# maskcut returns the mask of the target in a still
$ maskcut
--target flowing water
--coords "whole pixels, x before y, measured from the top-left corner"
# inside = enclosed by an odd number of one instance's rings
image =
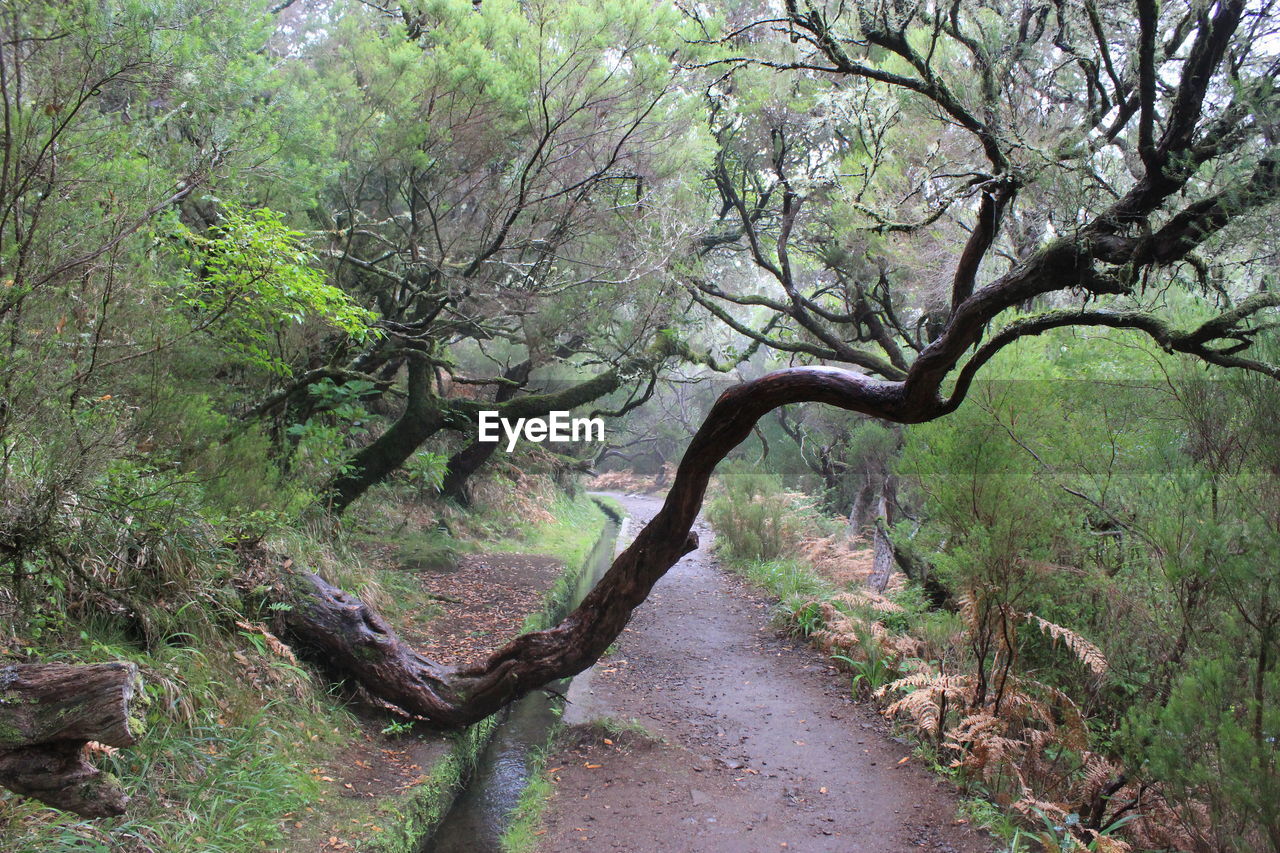
[[[437,830],[422,846],[420,853],[497,853],[500,849],[499,840],[507,825],[507,817],[515,807],[530,775],[532,754],[547,742],[551,729],[558,720],[561,700],[543,691],[535,691],[512,705],[481,758],[467,788],[461,793]],[[571,605],[576,606],[612,563],[619,526],[610,521],[595,545]],[[561,695],[568,690],[570,679],[549,686]]]

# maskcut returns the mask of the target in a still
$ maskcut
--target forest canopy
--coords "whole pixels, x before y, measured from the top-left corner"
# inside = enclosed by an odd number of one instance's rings
[[[873,537],[883,572],[903,572],[929,610],[967,619],[963,689],[925,685],[937,748],[1001,717],[1002,698],[1063,689],[1052,673],[1013,689],[1048,641],[1007,639],[1042,620],[1091,634],[1126,679],[1076,698],[1110,741],[1072,756],[1095,780],[1087,826],[1099,832],[1149,786],[1202,849],[1231,850],[1263,838],[1280,851],[1276,738],[1280,609],[1272,576],[1280,533],[1275,427],[1280,369],[1277,231],[1280,17],[1272,0],[863,0],[859,2],[388,0],[227,3],[25,0],[0,6],[0,621],[9,656],[35,660],[105,619],[146,650],[269,610],[280,635],[319,650],[378,699],[447,727],[472,723],[546,683],[582,671],[606,651],[662,574],[697,543],[691,531],[718,463],[747,456]],[[667,503],[578,609],[557,626],[517,637],[480,663],[453,667],[419,655],[339,579],[289,570],[288,537],[343,537],[399,489],[466,514],[506,488],[509,447],[479,434],[481,411],[519,420],[565,412],[606,421],[607,442],[522,447],[559,484],[620,464],[660,476]],[[1183,763],[1179,739],[1208,757]]]

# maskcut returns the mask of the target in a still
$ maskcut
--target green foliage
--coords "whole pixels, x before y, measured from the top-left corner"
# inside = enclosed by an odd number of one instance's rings
[[[848,666],[853,672],[850,685],[851,693],[856,700],[870,698],[883,687],[900,676],[900,671],[891,656],[884,652],[880,645],[872,640],[869,633],[860,645],[865,651],[865,658],[854,658],[841,654],[833,654],[831,658]]]
[[[551,555],[563,560],[570,567],[581,565],[595,546],[606,517],[593,500],[584,494],[574,498],[559,493],[549,507],[551,518],[535,525],[525,521],[514,538],[493,544],[497,550],[508,550]]]
[[[434,571],[450,568],[456,564],[459,546],[446,530],[437,527],[424,530],[404,536],[400,541],[397,552],[397,558],[407,569]]]
[[[403,734],[411,733],[414,728],[414,721],[404,721],[394,720],[381,729],[381,734],[397,736]]]
[[[327,283],[315,264],[315,258],[300,245],[304,234],[286,227],[281,213],[264,208],[246,209],[228,202],[219,222],[202,235],[173,220],[168,238],[178,242],[179,254],[188,273],[177,289],[175,301],[194,330],[210,332],[224,349],[245,359],[251,366],[286,375],[291,370],[278,350],[277,337],[282,323],[301,324],[314,317],[361,342],[371,334],[372,313],[358,307],[344,291]]]
[[[1273,712],[1277,687],[1274,665],[1280,646],[1273,574],[1259,569],[1280,557],[1280,527],[1274,512],[1279,454],[1273,424],[1280,415],[1280,395],[1273,381],[1205,373],[1167,358],[1098,341],[1062,340],[1037,352],[1024,350],[992,364],[1001,379],[1017,368],[1037,381],[995,381],[978,388],[953,418],[909,429],[901,470],[925,516],[915,545],[934,550],[935,575],[963,601],[968,620],[962,668],[994,675],[1013,664],[1064,691],[1093,712],[1096,743],[1163,793],[1184,834],[1150,835],[1161,820],[1137,824],[1146,837],[1229,850],[1257,849],[1280,833],[1276,741],[1280,720]],[[1105,678],[1081,678],[1080,664],[1062,652],[1057,633],[1016,629],[1009,615],[1029,612],[1075,629],[1098,644],[1109,664]],[[1059,371],[1075,372],[1081,360],[1125,379],[1091,383],[1051,381]],[[921,625],[942,642],[954,626],[930,618]],[[1000,635],[1012,626],[1016,642],[1011,654]]]
[[[445,454],[421,450],[413,454],[403,468],[404,477],[420,498],[436,493],[440,490],[447,474],[449,457]]]
[[[722,489],[707,505],[707,517],[716,530],[718,546],[732,561],[771,563],[789,556],[796,540],[796,530],[809,520],[796,506],[793,496],[785,494],[777,476],[744,463],[731,463],[723,467],[719,477]]]

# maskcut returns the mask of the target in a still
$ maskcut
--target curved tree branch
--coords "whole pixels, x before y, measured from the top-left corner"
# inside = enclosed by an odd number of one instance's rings
[[[1247,344],[1257,330],[1236,328],[1240,322],[1265,309],[1280,306],[1280,293],[1264,292],[1245,299],[1238,306],[1207,321],[1191,331],[1179,331],[1171,328],[1160,318],[1138,311],[1060,310],[1015,320],[987,341],[960,370],[947,407],[952,410],[962,401],[979,369],[1001,350],[1021,338],[1041,334],[1052,329],[1070,326],[1098,326],[1142,331],[1167,351],[1186,353],[1218,365],[1241,368],[1280,379],[1280,366],[1236,356],[1236,349]],[[1235,345],[1224,350],[1209,347],[1212,340],[1235,340]]]
[[[923,395],[907,396],[905,383],[881,381],[836,368],[806,367],[778,371],[730,389],[719,398],[685,452],[664,505],[575,611],[553,629],[522,635],[495,652],[482,664],[461,668],[446,667],[412,652],[378,614],[358,599],[313,575],[296,575],[275,590],[278,598],[292,605],[279,613],[290,635],[323,652],[327,660],[354,675],[374,695],[443,726],[463,726],[484,718],[518,697],[550,682],[587,669],[621,633],[632,613],[666,571],[698,544],[692,529],[713,470],[728,453],[749,436],[757,421],[774,408],[791,403],[820,402],[900,422],[919,422],[940,415],[943,403],[936,396],[922,404]]]

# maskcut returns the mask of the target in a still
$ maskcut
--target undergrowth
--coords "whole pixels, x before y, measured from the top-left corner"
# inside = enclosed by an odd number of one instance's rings
[[[564,497],[544,475],[518,471],[524,490],[478,506],[473,513],[422,498],[422,484],[395,482],[357,506],[341,527],[291,511],[303,500],[295,489],[274,508],[231,517],[217,514],[211,487],[150,469],[117,468],[98,486],[112,501],[80,529],[73,549],[58,546],[55,536],[27,553],[21,575],[0,589],[0,663],[133,661],[141,670],[145,693],[136,706],[145,730],[136,746],[93,756],[94,763],[117,777],[132,799],[125,817],[87,821],[0,789],[0,848],[17,853],[100,850],[115,853],[203,853],[286,848],[291,823],[311,824],[330,796],[321,770],[334,753],[362,736],[363,729],[346,709],[351,697],[334,690],[269,630],[272,614],[261,593],[238,582],[240,548],[287,556],[294,569],[312,571],[358,595],[396,624],[426,625],[436,609],[411,571],[448,567],[460,553],[481,548],[554,554],[575,567],[586,559],[605,519],[591,499]],[[545,627],[574,590],[571,583],[552,592],[547,611],[532,615],[526,629]],[[454,786],[480,742],[460,752]],[[507,479],[515,468],[500,467],[491,477]]]

